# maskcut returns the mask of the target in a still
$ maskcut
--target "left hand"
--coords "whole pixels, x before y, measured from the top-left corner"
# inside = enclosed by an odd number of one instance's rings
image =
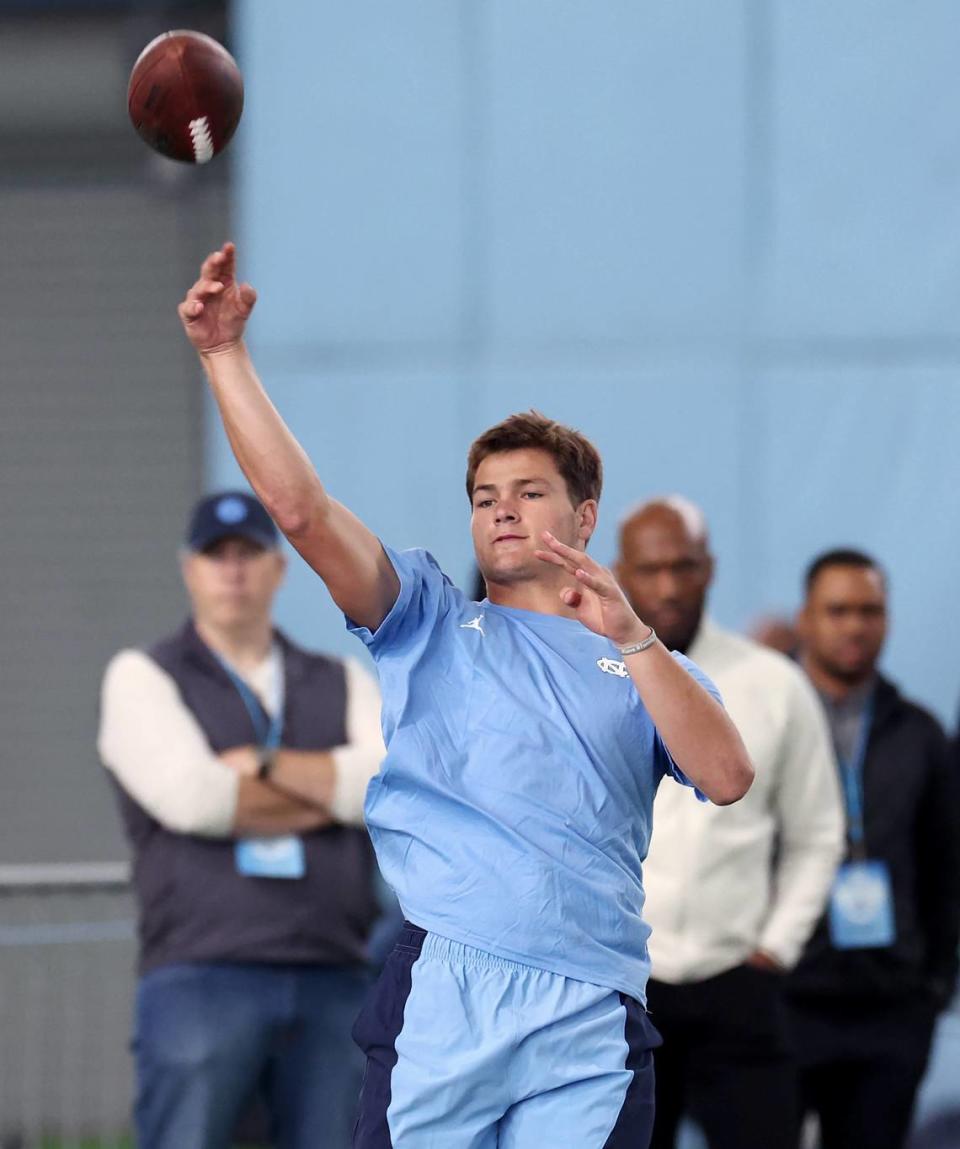
[[[574,609],[578,620],[594,632],[609,639],[619,646],[643,640],[650,634],[650,628],[640,620],[630,605],[611,571],[590,558],[585,552],[562,543],[546,530],[542,535],[546,548],[535,551],[536,558],[562,568],[572,577],[575,585],[566,587],[559,594],[565,605]]]
[[[234,747],[219,754],[220,761],[229,767],[240,777],[255,777],[258,773],[260,761],[260,755],[257,747],[251,745]]]
[[[785,972],[784,966],[775,958],[764,950],[756,950],[746,959],[746,964],[765,972],[781,974]]]

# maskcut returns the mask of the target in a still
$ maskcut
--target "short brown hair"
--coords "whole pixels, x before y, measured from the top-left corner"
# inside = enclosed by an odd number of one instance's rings
[[[578,431],[550,419],[535,410],[512,415],[486,431],[473,442],[468,453],[466,484],[468,498],[472,501],[476,472],[481,462],[491,455],[512,450],[539,449],[551,455],[566,485],[571,502],[576,506],[589,499],[599,501],[602,487],[602,464],[599,453],[592,443]]]

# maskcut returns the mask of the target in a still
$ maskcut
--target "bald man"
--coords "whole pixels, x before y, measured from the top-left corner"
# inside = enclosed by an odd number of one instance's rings
[[[654,833],[644,869],[652,965],[648,1007],[665,1040],[656,1057],[656,1117],[652,1149],[673,1147],[680,1118],[687,1113],[699,1123],[711,1149],[779,1149],[796,1143],[797,1079],[787,1036],[780,975],[794,965],[823,908],[843,847],[843,813],[828,727],[819,702],[800,669],[783,656],[717,626],[704,613],[714,568],[704,516],[692,503],[674,496],[643,504],[622,521],[616,573],[632,606],[656,631],[667,647],[690,655],[716,683],[753,761],[757,777],[749,795],[733,808],[706,806],[661,788],[655,800]]]

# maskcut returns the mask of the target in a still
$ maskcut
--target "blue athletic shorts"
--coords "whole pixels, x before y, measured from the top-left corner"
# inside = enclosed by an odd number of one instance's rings
[[[652,1130],[654,1103],[653,1049],[662,1042],[642,1006],[624,994],[494,956],[406,924],[354,1027],[354,1037],[367,1059],[353,1149],[647,1149]]]

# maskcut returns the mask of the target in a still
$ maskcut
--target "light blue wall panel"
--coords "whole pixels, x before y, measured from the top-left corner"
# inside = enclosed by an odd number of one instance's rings
[[[469,508],[463,484],[468,434],[459,430],[462,420],[460,391],[447,374],[412,370],[387,373],[287,374],[277,371],[264,374],[273,400],[314,463],[329,492],[356,512],[384,541],[399,548],[422,546],[430,549],[455,580],[467,577],[470,570]],[[334,609],[323,585],[300,558],[292,553],[288,581],[278,603],[278,618],[296,637],[321,647],[359,655],[361,643],[345,633],[342,616]],[[211,442],[210,486],[220,487],[244,482],[219,430]]]
[[[664,340],[681,335],[688,342],[736,326],[741,302],[745,33],[742,3],[651,4],[614,0],[599,5],[563,0],[492,0],[486,5],[482,73],[485,143],[485,229],[490,337],[497,343]]]
[[[960,117],[955,113],[960,106],[960,10],[955,0],[815,0],[809,4],[777,0],[772,46],[771,107],[773,226],[768,266],[769,323],[775,332],[791,335],[875,338],[960,336]]]
[[[440,0],[258,3],[239,0],[235,10],[249,97],[237,166],[244,272],[262,292],[250,338],[264,376],[333,489],[393,542],[432,548],[455,579],[468,578],[471,556],[462,479],[466,449],[474,436],[506,413],[534,406],[584,429],[605,454],[607,485],[595,554],[612,557],[617,515],[635,499],[674,489],[703,503],[720,563],[713,610],[735,626],[768,609],[795,607],[801,570],[816,549],[845,540],[875,548],[893,570],[895,622],[888,664],[910,689],[952,719],[959,685],[951,607],[960,558],[951,530],[960,470],[951,438],[960,410],[960,215],[960,16],[953,0],[853,0],[845,4],[626,0]],[[280,616],[308,641],[353,650],[312,578],[297,571]],[[221,436],[211,433],[210,480],[235,473]]]
[[[238,5],[238,50],[246,81],[245,122],[237,154],[240,170],[238,213],[247,274],[262,293],[260,338],[292,355],[346,343],[419,345],[459,338],[463,287],[460,56],[460,4],[448,0],[374,0],[265,3],[247,0]]]
[[[852,368],[838,370],[770,372],[757,389],[759,442],[763,445],[756,478],[764,503],[757,508],[753,545],[762,579],[760,598],[767,606],[799,604],[801,572],[816,552],[848,544],[868,550],[889,567],[891,578],[892,630],[886,665],[908,690],[953,719],[960,694],[960,618],[954,608],[960,564],[960,534],[957,530],[957,429],[960,424],[960,391],[955,370]]]

